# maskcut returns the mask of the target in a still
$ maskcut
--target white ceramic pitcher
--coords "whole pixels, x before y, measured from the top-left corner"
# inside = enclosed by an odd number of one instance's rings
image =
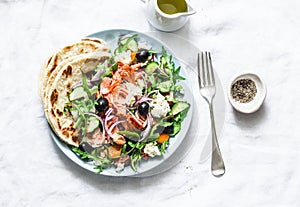
[[[188,20],[188,16],[195,14],[196,12],[188,0],[182,0],[185,1],[187,7],[187,11],[185,12],[180,12],[172,14],[168,14],[163,12],[159,7],[158,4],[158,0],[142,0],[146,5],[146,15],[148,20],[152,26],[159,30],[169,32],[175,31],[179,29],[185,25]],[[175,1],[177,0],[172,0]]]

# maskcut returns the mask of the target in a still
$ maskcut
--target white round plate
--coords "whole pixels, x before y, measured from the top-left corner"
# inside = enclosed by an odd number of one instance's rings
[[[130,166],[125,167],[123,171],[119,173],[116,172],[114,167],[104,169],[101,175],[114,176],[143,176],[142,173],[148,176],[164,171],[175,164],[179,161],[181,157],[177,158],[176,162],[172,162],[172,165],[165,165],[166,167],[157,168],[159,166],[163,166],[165,161],[173,155],[177,149],[178,149],[185,138],[185,136],[189,129],[192,118],[193,110],[193,96],[192,91],[190,88],[189,81],[188,79],[180,83],[183,85],[185,92],[183,99],[190,103],[190,108],[186,118],[182,123],[182,127],[179,133],[173,138],[169,139],[169,146],[166,151],[162,156],[158,156],[150,159],[146,161],[141,161],[136,172],[132,170]],[[187,78],[188,74],[188,66],[175,57],[173,52],[169,48],[169,47],[158,40],[148,35],[135,31],[125,30],[120,30],[118,29],[114,30],[110,30],[102,31],[88,36],[100,38],[107,42],[111,48],[116,48],[118,39],[121,35],[130,34],[137,34],[140,39],[144,40],[152,46],[152,48],[160,52],[163,46],[168,52],[168,53],[173,55],[173,59],[176,65],[177,66],[181,65],[181,75]],[[51,129],[51,135],[57,145],[65,155],[78,165],[92,172],[96,172],[95,167],[92,162],[87,162],[79,158],[76,154],[71,151],[70,147],[59,139]],[[150,172],[156,168],[156,171]]]

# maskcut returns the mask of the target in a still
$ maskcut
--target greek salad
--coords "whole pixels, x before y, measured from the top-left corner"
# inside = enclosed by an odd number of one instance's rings
[[[69,96],[69,102],[65,104],[65,113],[70,113],[76,122],[75,126],[78,130],[81,142],[79,147],[72,146],[71,150],[84,160],[92,163],[99,174],[106,168],[115,167],[116,172],[121,172],[129,165],[134,171],[138,170],[140,162],[148,162],[158,156],[162,156],[168,148],[170,139],[176,139],[175,135],[181,130],[181,124],[187,115],[190,105],[184,98],[184,89],[180,82],[186,79],[180,75],[181,66],[176,66],[170,54],[163,48],[159,52],[136,34],[127,34],[119,37],[117,46],[112,53],[111,57],[97,66],[94,71],[82,75],[82,80],[72,86],[72,90]]]

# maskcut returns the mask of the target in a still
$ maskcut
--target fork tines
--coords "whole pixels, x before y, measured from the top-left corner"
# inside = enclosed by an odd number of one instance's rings
[[[199,84],[200,88],[208,86],[212,86],[215,85],[215,81],[213,69],[212,65],[211,56],[210,52],[204,51],[206,52],[201,52],[201,54],[198,53],[198,74]]]

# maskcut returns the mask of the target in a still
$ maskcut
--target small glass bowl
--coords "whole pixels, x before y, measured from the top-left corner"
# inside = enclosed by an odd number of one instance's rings
[[[233,79],[230,83],[228,89],[228,97],[229,101],[234,109],[240,112],[250,114],[248,113],[253,113],[257,111],[261,106],[265,99],[266,95],[267,92],[265,83],[259,75],[251,73],[245,73],[233,78]],[[232,88],[232,85],[237,81],[242,79],[248,79],[252,80],[255,84],[256,86],[257,92],[253,99],[249,102],[245,103],[242,103],[234,99],[231,92]]]

